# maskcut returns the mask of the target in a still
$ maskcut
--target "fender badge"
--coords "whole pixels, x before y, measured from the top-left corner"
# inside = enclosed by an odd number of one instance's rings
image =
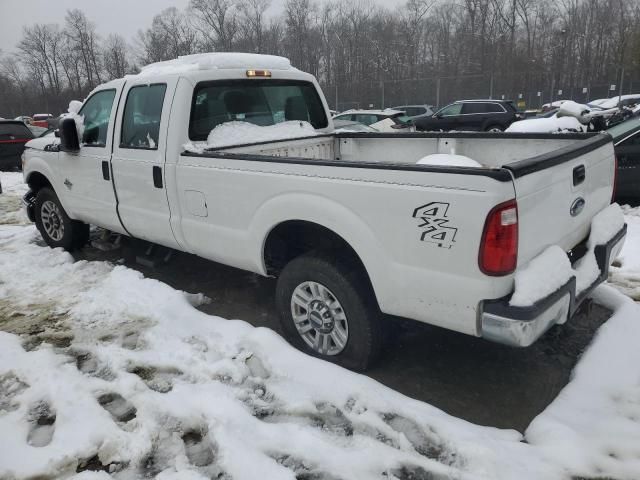
[[[571,216],[575,217],[581,213],[586,203],[585,199],[581,197],[577,197],[579,198],[575,199],[570,208],[570,212]]]
[[[67,179],[65,179],[64,184],[70,191],[72,187],[73,186],[72,182],[71,182]]]

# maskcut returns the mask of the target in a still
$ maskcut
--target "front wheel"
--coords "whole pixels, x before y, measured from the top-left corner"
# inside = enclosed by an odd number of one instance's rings
[[[357,371],[366,370],[376,359],[380,352],[383,338],[381,316],[368,280],[357,263],[338,254],[309,253],[292,260],[282,271],[276,287],[276,303],[282,328],[288,341],[297,348],[309,354]]]
[[[45,242],[52,248],[60,247],[68,251],[73,251],[82,248],[87,242],[89,238],[89,226],[80,221],[72,220],[66,213],[54,191],[49,188],[43,188],[37,193],[35,205],[35,215],[36,225]]]

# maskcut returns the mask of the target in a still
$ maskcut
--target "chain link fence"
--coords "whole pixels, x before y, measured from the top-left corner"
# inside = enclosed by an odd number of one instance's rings
[[[539,109],[543,104],[562,99],[570,99],[580,103],[587,103],[595,99],[608,98],[621,94],[640,93],[640,78],[625,78],[621,89],[618,80],[603,81],[588,85],[558,85],[548,74],[532,73],[527,75],[515,74],[509,78],[501,77],[488,74],[473,74],[387,81],[364,80],[356,82],[335,82],[322,85],[330,107],[340,112],[350,109],[386,108],[411,104],[441,107],[457,100],[466,99],[487,98],[513,100],[521,110],[528,109]],[[515,75],[520,75],[519,82],[513,80]],[[520,84],[520,88],[512,86]]]

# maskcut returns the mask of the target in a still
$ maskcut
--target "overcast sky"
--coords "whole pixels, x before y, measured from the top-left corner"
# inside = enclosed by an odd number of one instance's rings
[[[80,8],[86,13],[89,19],[95,23],[99,34],[105,36],[109,33],[118,33],[123,35],[127,40],[131,40],[138,30],[148,28],[154,16],[167,7],[174,6],[183,10],[188,4],[190,0],[0,0],[0,50],[5,52],[12,51],[20,38],[23,26],[35,23],[63,23],[66,10],[73,8]],[[406,0],[371,0],[375,3],[386,6],[403,4]],[[272,0],[271,13],[281,11],[284,0]]]

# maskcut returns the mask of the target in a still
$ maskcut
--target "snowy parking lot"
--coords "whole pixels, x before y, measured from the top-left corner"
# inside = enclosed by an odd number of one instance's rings
[[[413,400],[373,380],[299,353],[271,330],[206,314],[194,307],[210,300],[197,291],[183,292],[119,264],[105,261],[78,261],[64,251],[45,247],[37,231],[20,212],[20,198],[26,190],[19,173],[0,173],[4,192],[0,197],[0,478],[239,479],[567,479],[589,478],[640,479],[640,305],[634,302],[640,300],[640,208],[624,208],[628,229],[627,243],[610,274],[610,283],[595,290],[594,301],[614,311],[578,361],[571,381],[547,408],[522,432],[476,425],[450,415],[426,403]]]

